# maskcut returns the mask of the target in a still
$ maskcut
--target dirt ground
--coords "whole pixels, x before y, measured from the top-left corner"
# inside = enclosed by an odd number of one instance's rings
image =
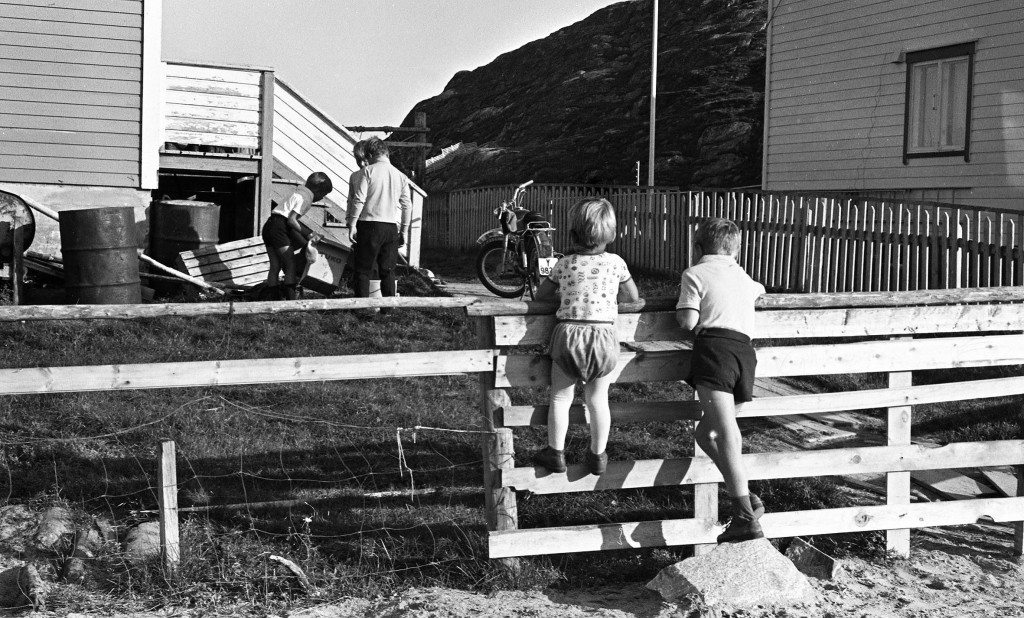
[[[841,575],[832,580],[810,579],[819,597],[815,604],[802,607],[764,607],[731,611],[702,610],[690,605],[663,603],[659,595],[637,584],[573,592],[503,592],[487,595],[438,588],[412,589],[392,598],[375,601],[348,599],[289,614],[287,618],[455,618],[459,617],[496,618],[540,617],[545,618],[659,618],[711,616],[755,618],[943,618],[1024,617],[1024,562],[1012,555],[1012,537],[1008,526],[981,524],[936,530],[914,531],[910,559],[873,563],[858,559],[843,559]]]

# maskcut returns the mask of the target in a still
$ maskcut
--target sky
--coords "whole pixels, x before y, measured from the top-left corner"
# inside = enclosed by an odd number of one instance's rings
[[[195,61],[274,68],[276,76],[344,126],[398,126],[417,102],[440,94],[454,73],[483,66],[502,54],[582,20],[599,9],[623,0],[163,0],[162,56],[165,61]]]

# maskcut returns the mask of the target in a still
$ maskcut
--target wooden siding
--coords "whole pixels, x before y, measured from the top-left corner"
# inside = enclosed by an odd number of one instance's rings
[[[276,166],[284,166],[291,174],[277,174],[283,177],[292,176],[297,180],[303,180],[314,171],[325,171],[332,180],[334,192],[325,199],[344,210],[350,176],[357,168],[352,149],[358,139],[341,125],[310,103],[307,99],[278,78],[275,85],[274,118],[274,154]]]
[[[764,188],[777,191],[830,190],[870,192],[898,192],[912,199],[933,199],[988,208],[1024,210],[1024,68],[1024,5],[1017,0],[976,0],[967,4],[956,0],[897,0],[882,3],[872,0],[772,0],[767,83]],[[960,157],[913,159],[903,164],[904,99],[906,63],[898,61],[900,53],[976,40],[970,162]]]
[[[260,149],[260,111],[262,70],[226,67],[213,67],[181,63],[164,63],[165,80],[164,121],[163,140],[169,144],[164,150],[176,150],[175,145],[193,145],[252,150],[255,155]]]
[[[13,3],[0,1],[0,172],[0,182],[81,185],[138,188],[140,184],[143,2],[134,0],[19,0]]]

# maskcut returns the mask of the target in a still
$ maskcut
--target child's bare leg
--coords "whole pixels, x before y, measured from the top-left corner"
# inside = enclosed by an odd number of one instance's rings
[[[270,287],[279,285],[279,278],[282,265],[279,255],[279,249],[273,248],[267,252],[269,264],[267,278],[267,286]],[[284,250],[288,250],[286,246]]]
[[[569,424],[569,410],[573,401],[576,382],[576,378],[568,374],[556,363],[552,361],[551,382],[549,400],[548,431],[548,443],[551,448],[560,451],[564,450],[565,442]]]
[[[698,385],[697,389],[703,412],[703,417],[697,427],[695,434],[698,444],[712,459],[722,474],[730,497],[749,495],[747,474],[742,462],[742,437],[736,419],[737,409],[732,394]]]
[[[591,452],[598,455],[605,452],[610,432],[611,420],[608,398],[609,387],[613,380],[611,376],[605,376],[589,381],[586,385],[584,391],[585,400],[590,414],[590,424]]]

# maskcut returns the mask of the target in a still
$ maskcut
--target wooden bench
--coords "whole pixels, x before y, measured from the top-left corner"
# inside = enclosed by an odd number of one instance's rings
[[[888,388],[843,392],[759,397],[744,408],[744,418],[885,409],[886,444],[744,455],[751,480],[858,474],[884,474],[887,490],[883,503],[797,512],[776,512],[771,507],[762,520],[767,537],[781,537],[886,530],[888,549],[908,555],[911,528],[965,524],[986,516],[997,522],[1014,522],[1014,551],[1020,556],[1024,543],[1024,440],[964,442],[938,446],[911,443],[912,405],[1024,395],[1024,376],[968,380],[945,384],[912,385],[912,371],[973,367],[1024,365],[1024,291],[1017,287],[919,292],[792,295],[767,295],[758,301],[757,332],[772,339],[757,341],[759,378],[877,372],[888,373]],[[509,389],[549,385],[550,359],[536,349],[546,343],[555,324],[553,304],[502,301],[469,305],[467,313],[477,319],[478,347],[495,349],[494,371],[480,376],[485,465],[484,477],[491,558],[694,544],[699,552],[708,550],[720,529],[715,526],[720,475],[710,459],[696,449],[694,458],[617,462],[613,457],[604,476],[589,475],[582,464],[570,464],[566,474],[549,474],[545,469],[514,463],[513,429],[547,424],[547,405],[516,405]],[[516,491],[538,495],[655,487],[692,486],[695,508],[691,517],[668,520],[518,530]],[[624,344],[614,376],[617,383],[683,380],[690,361],[674,319],[674,298],[620,306],[617,329]],[[1014,496],[911,504],[911,471],[1013,466],[1017,476]],[[693,420],[701,416],[698,401],[674,401],[611,403],[612,424]],[[572,406],[570,423],[586,423],[584,406]]]

